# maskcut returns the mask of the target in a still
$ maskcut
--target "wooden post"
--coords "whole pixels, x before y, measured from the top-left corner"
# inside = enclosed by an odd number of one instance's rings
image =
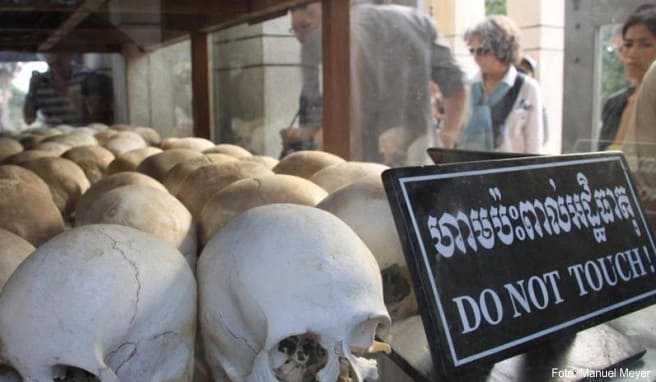
[[[347,160],[351,158],[350,125],[351,103],[350,64],[350,0],[323,0],[322,5],[322,24],[323,82],[324,86],[322,122],[323,130],[323,142],[324,150],[340,156]]]
[[[193,108],[194,136],[209,139],[211,139],[211,132],[213,127],[212,92],[212,78],[208,37],[207,33],[192,32],[191,37],[192,79],[192,106]]]

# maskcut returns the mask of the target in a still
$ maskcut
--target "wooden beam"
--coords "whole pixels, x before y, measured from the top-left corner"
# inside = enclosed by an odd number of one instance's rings
[[[18,13],[33,13],[56,12],[72,12],[77,8],[74,6],[58,4],[54,4],[52,1],[46,0],[34,0],[26,4],[4,4],[0,5],[0,12],[5,13],[5,12]]]
[[[39,45],[39,51],[49,51],[63,38],[68,35],[92,13],[97,10],[109,0],[86,0],[61,24],[59,28],[52,33],[46,41]]]
[[[87,53],[121,53],[123,48],[123,44],[96,44],[92,42],[86,43],[75,42],[73,43],[68,43],[67,41],[63,41],[57,45],[57,52]]]
[[[194,128],[194,136],[209,139],[211,139],[211,133],[213,125],[212,98],[212,81],[210,63],[210,47],[208,35],[205,33],[194,32],[191,36],[192,78],[192,92],[193,96],[192,100]]]
[[[3,17],[11,17],[10,13],[15,12],[28,14],[32,13],[36,17],[47,17],[51,20],[65,16],[64,21],[50,29],[40,25],[35,28],[47,30],[49,34],[45,36],[36,34],[23,44],[8,44],[12,46],[23,47],[43,52],[60,49],[65,45],[69,50],[73,41],[80,41],[75,35],[85,36],[77,31],[79,26],[88,27],[89,16],[95,16],[102,19],[107,18],[120,29],[131,37],[139,47],[151,49],[166,44],[171,37],[178,39],[184,35],[184,31],[212,32],[246,22],[257,22],[285,13],[288,8],[314,0],[83,0],[79,6],[66,6],[54,4],[49,0],[33,0],[29,5],[0,5],[0,9],[8,13]],[[161,34],[145,33],[146,29],[139,29],[144,24],[150,25],[153,21],[161,23]],[[88,49],[97,44],[88,38],[84,45],[84,49]],[[123,25],[138,25],[133,31]],[[16,25],[13,29],[23,29],[23,25]],[[25,29],[34,29],[27,25]],[[4,31],[0,25],[0,32]]]
[[[202,26],[201,30],[205,32],[213,32],[224,29],[247,22],[255,22],[266,19],[266,16],[277,14],[290,8],[297,5],[313,2],[318,0],[221,0],[220,4],[225,5],[225,11],[221,12],[219,16],[212,18],[208,24]],[[241,7],[234,5],[240,3]],[[229,4],[233,4],[233,6],[226,6]]]
[[[350,125],[351,109],[350,52],[350,0],[323,0],[322,6],[323,82],[324,86],[322,119],[323,133],[323,142],[324,150],[340,156],[348,161],[351,157]]]
[[[275,12],[281,10],[287,9],[294,6],[315,2],[318,0],[249,0],[249,9],[250,13]]]

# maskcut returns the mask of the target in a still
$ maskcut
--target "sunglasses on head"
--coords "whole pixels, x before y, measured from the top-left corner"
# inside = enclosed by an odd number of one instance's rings
[[[484,55],[490,53],[490,50],[486,48],[480,47],[476,48],[470,48],[469,51],[472,55],[476,55],[476,56],[480,55]]]

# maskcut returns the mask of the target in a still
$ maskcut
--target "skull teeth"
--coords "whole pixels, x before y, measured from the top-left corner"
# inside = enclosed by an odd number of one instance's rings
[[[374,341],[372,345],[370,347],[367,352],[370,354],[373,354],[382,352],[386,354],[390,354],[392,350],[390,345],[386,343],[377,341]]]

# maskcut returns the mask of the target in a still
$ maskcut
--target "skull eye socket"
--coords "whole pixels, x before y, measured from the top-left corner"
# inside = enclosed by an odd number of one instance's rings
[[[82,369],[70,366],[62,365],[58,365],[54,367],[55,371],[55,376],[54,381],[59,382],[100,382],[100,380],[94,375]]]
[[[20,381],[22,380],[19,374],[16,370],[11,367],[7,365],[0,365],[0,381]]]
[[[389,305],[400,302],[411,293],[411,287],[408,281],[407,271],[398,265],[395,264],[382,271],[384,301],[386,305]]]
[[[277,363],[280,365],[272,369],[277,380],[285,382],[313,382],[317,380],[317,373],[326,366],[328,359],[328,352],[319,344],[319,336],[313,333],[306,333],[306,334],[288,337],[279,342],[277,350],[282,356]]]

